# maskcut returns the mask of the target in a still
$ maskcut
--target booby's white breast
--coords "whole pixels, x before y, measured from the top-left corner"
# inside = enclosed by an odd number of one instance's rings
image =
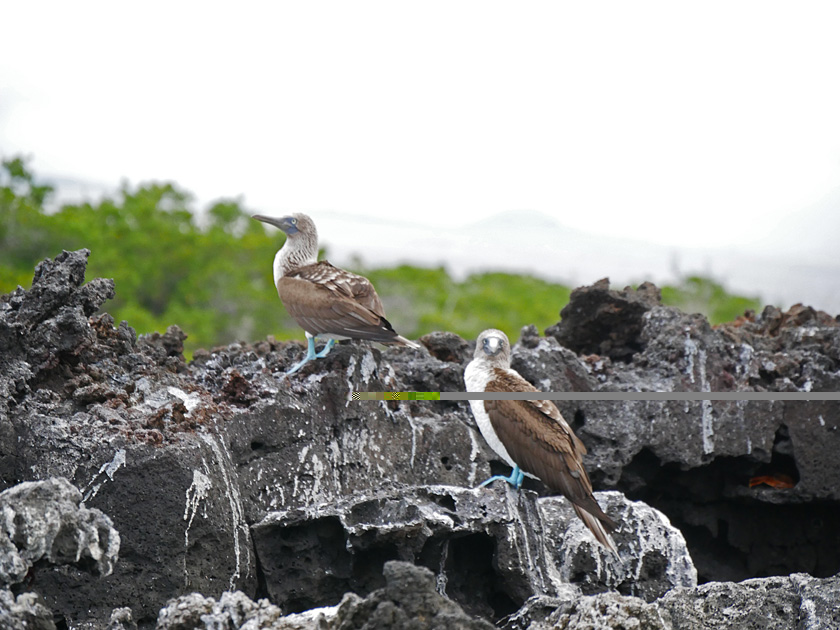
[[[273,275],[275,288],[277,286],[278,282],[283,276],[283,263],[284,265],[283,247],[276,252],[273,263]]]
[[[516,465],[494,430],[485,408],[485,400],[470,400],[469,402],[480,431],[482,435],[493,451],[512,467]],[[485,365],[481,365],[478,361],[472,360],[465,370],[465,384],[468,392],[485,392],[487,384],[492,376],[492,371]]]

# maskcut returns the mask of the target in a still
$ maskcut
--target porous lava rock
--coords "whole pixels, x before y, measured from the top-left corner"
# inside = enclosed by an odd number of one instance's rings
[[[562,345],[579,354],[593,354],[608,357],[614,361],[627,361],[642,348],[641,333],[644,326],[643,315],[661,302],[661,293],[653,284],[645,282],[637,289],[626,288],[622,291],[610,290],[609,279],[605,278],[590,286],[578,287],[571,294],[569,303],[560,311],[561,321],[545,330],[546,335],[553,337]]]
[[[0,588],[0,628],[7,630],[56,630],[52,613],[36,593],[23,593],[16,596],[8,589]]]
[[[561,410],[590,452],[585,461],[595,486],[616,488],[663,511],[685,535],[701,580],[737,580],[799,571],[826,578],[840,571],[840,468],[834,464],[840,448],[840,400],[679,401],[675,400],[617,401],[559,402]],[[560,323],[540,337],[534,327],[523,328],[521,342],[513,348],[512,367],[544,390],[610,392],[840,392],[840,327],[835,317],[797,304],[785,312],[769,305],[760,315],[750,312],[735,322],[712,327],[704,317],[661,305],[653,285],[613,292],[604,281],[574,291]],[[611,348],[633,349],[616,354]]]
[[[353,401],[352,391],[463,391],[463,369],[472,344],[447,332],[425,336],[423,349],[373,347],[363,343],[342,343],[289,378],[284,373],[303,353],[302,345],[268,339],[197,352],[189,365],[181,354],[185,333],[173,325],[165,333],[142,336],[98,310],[114,291],[111,280],[83,280],[88,251],[65,252],[38,265],[32,287],[0,297],[0,488],[63,476],[79,489],[85,506],[108,515],[121,538],[119,559],[110,575],[93,576],[70,565],[31,573],[1,605],[25,606],[37,620],[42,600],[52,610],[57,627],[154,627],[165,602],[195,593],[219,603],[225,592],[240,591],[253,600],[276,597],[283,612],[338,603],[349,587],[362,599],[385,587],[384,563],[397,558],[425,566],[435,574],[435,584],[469,614],[497,621],[512,619],[536,597],[597,597],[556,614],[583,624],[590,610],[646,611],[653,604],[677,620],[669,595],[693,598],[699,591],[674,577],[692,574],[691,560],[656,544],[669,520],[684,536],[702,582],[782,575],[774,587],[817,624],[832,618],[833,577],[840,569],[839,492],[840,409],[836,401],[787,402],[563,401],[559,407],[589,449],[585,462],[597,490],[599,501],[624,524],[616,535],[622,557],[631,559],[624,574],[613,570],[562,499],[548,497],[542,484],[530,481],[519,495],[502,488],[468,489],[504,467],[479,434],[467,404],[461,401]],[[527,326],[513,350],[513,366],[542,390],[594,392],[676,391],[813,392],[839,391],[840,330],[835,319],[806,307],[767,310],[714,329],[703,317],[660,305],[653,285],[616,292],[603,283],[574,294],[560,335],[543,337]],[[463,562],[480,562],[482,571],[456,573],[444,554],[460,547]],[[470,521],[457,511],[461,510],[487,509],[487,518]],[[667,518],[636,518],[657,513],[633,501],[656,506]],[[808,583],[787,576],[798,571],[813,575]],[[343,573],[327,574],[323,568],[344,563]],[[290,593],[278,586],[282,577],[298,591]],[[508,524],[492,515],[512,509]],[[338,544],[319,549],[318,536]],[[539,540],[552,551],[534,554]],[[380,525],[362,532],[367,518]]]
[[[181,596],[169,602],[161,609],[157,619],[156,630],[225,630],[272,629],[290,628],[281,622],[282,614],[280,609],[264,599],[255,602],[241,591],[229,591],[223,593],[218,601],[195,592]]]
[[[109,518],[100,511],[81,506],[82,494],[63,477],[39,481],[25,482],[0,493],[0,512],[2,516],[0,527],[0,581],[7,586],[23,581],[36,563],[67,564],[101,575],[111,575],[118,557],[121,540]]]
[[[12,630],[55,630],[56,626],[48,604],[37,593],[20,593],[21,582],[31,582],[36,571],[41,573],[58,572],[77,574],[87,572],[95,576],[111,574],[117,561],[120,547],[120,537],[108,517],[96,509],[84,507],[80,491],[62,477],[22,483],[0,493],[0,583],[0,628]]]
[[[331,627],[340,630],[362,629],[369,630],[388,630],[392,628],[403,628],[410,630],[489,630],[495,627],[486,621],[474,618],[467,614],[456,604],[437,592],[435,574],[430,570],[404,562],[388,561],[383,568],[384,586],[363,599],[351,596],[341,603]]]
[[[559,597],[536,597],[530,600],[517,613],[502,621],[501,627],[505,630],[555,630],[559,628],[567,630],[674,630],[667,613],[655,603],[648,603],[639,598],[610,592],[589,596],[584,596],[570,587]]]
[[[82,571],[35,571],[29,575],[28,588],[42,595],[61,623],[72,624],[92,619],[107,620],[113,608],[131,606],[139,625],[153,623],[163,602],[179,591],[196,588],[210,592],[241,587],[253,590],[257,581],[250,534],[227,446],[209,426],[223,417],[210,392],[195,390],[180,351],[184,334],[174,326],[164,334],[138,338],[125,322],[115,327],[110,315],[94,313],[113,293],[113,281],[96,279],[84,285],[84,272],[89,251],[80,249],[39,264],[31,290],[18,289],[0,300],[0,394],[0,427],[2,487],[8,488],[20,482],[65,477],[77,488],[84,505],[106,513],[122,536],[119,561],[110,575],[96,578]]]
[[[584,595],[612,589],[654,600],[676,586],[695,586],[696,574],[681,534],[658,512],[641,503],[629,502],[618,492],[597,493],[598,502],[623,525],[614,535],[620,553],[616,557],[597,543],[564,498],[539,496],[527,490],[517,492],[507,487],[473,489],[436,485],[351,497],[340,502],[274,512],[252,528],[268,597],[288,612],[299,612],[316,606],[337,604],[345,592],[368,593],[382,585],[381,567],[385,561],[398,559],[425,566],[436,573],[439,592],[453,599],[469,613],[496,620],[515,612],[526,600],[539,595],[554,596],[568,584],[575,584]]]
[[[658,602],[660,608],[669,614],[674,630],[687,630],[700,627],[711,630],[736,628],[748,630],[820,630],[840,627],[840,577],[821,580],[802,574],[747,580],[739,583],[723,582],[711,582],[692,589],[674,589]]]

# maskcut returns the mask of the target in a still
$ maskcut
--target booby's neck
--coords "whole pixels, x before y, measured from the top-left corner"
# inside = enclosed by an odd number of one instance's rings
[[[492,375],[491,368],[485,362],[474,359],[467,366],[465,370],[465,379],[466,391],[471,392],[483,392],[486,385]]]
[[[300,232],[288,236],[282,248],[275,255],[273,267],[275,285],[284,276],[299,267],[317,262],[318,246],[317,233],[311,234]]]
[[[496,361],[484,359],[474,359],[466,366],[464,377],[467,392],[484,392],[487,385],[497,374],[497,369],[509,374],[518,374],[509,368],[509,366],[503,361]]]

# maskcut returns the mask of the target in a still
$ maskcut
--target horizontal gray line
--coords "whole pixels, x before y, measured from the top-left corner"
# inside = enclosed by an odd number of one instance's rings
[[[705,400],[728,401],[768,401],[772,400],[789,401],[813,401],[840,400],[840,392],[510,392],[492,392],[488,393],[476,392],[440,392],[440,400],[567,400],[642,401],[646,400],[661,401],[694,401]]]

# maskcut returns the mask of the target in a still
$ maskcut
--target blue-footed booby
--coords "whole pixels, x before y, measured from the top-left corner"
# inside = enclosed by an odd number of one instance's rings
[[[254,219],[277,227],[287,235],[286,241],[274,257],[273,270],[274,280],[280,299],[289,313],[304,330],[308,344],[305,358],[290,369],[286,374],[293,374],[311,359],[326,357],[337,339],[361,339],[420,348],[417,344],[397,334],[385,316],[382,303],[370,281],[366,278],[336,267],[326,261],[317,261],[318,237],[314,221],[302,212],[278,218],[261,215],[252,215]],[[315,352],[315,337],[327,338],[328,342],[320,352]]]
[[[616,546],[609,533],[617,528],[617,523],[605,514],[594,498],[591,482],[583,465],[582,457],[586,452],[586,448],[566,422],[553,402],[545,400],[470,400],[470,406],[482,435],[493,450],[513,468],[510,477],[494,476],[484,482],[482,486],[500,478],[519,489],[525,475],[538,478],[552,491],[562,494],[571,502],[576,513],[603,546],[617,554]],[[501,330],[489,329],[482,332],[477,339],[474,358],[465,369],[466,390],[470,392],[535,392],[539,391],[510,366],[510,345],[507,336]]]

